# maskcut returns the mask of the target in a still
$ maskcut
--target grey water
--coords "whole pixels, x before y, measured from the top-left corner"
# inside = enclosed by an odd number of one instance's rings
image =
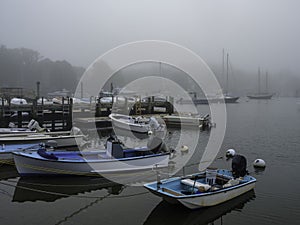
[[[60,178],[20,178],[14,168],[5,165],[0,166],[0,224],[132,224],[167,224],[187,224],[242,225],[251,223],[256,225],[273,224],[299,224],[300,218],[300,181],[299,177],[300,163],[300,108],[295,98],[277,98],[270,100],[248,100],[241,98],[238,104],[227,104],[227,128],[225,137],[218,156],[213,165],[222,168],[230,168],[230,161],[226,160],[224,156],[227,149],[233,148],[240,154],[247,156],[249,173],[258,179],[255,190],[218,206],[197,210],[189,210],[179,205],[171,205],[150,193],[142,187],[134,187],[121,185],[102,178],[76,178],[72,177]],[[266,161],[267,167],[263,170],[254,170],[251,162],[260,157]],[[196,152],[189,162],[190,166],[186,172],[197,172],[197,164],[199,157]],[[204,147],[209,136],[210,132],[205,131],[200,134],[199,148]],[[172,129],[168,142],[177,139],[178,131]],[[198,110],[207,112],[207,106],[199,106]],[[180,132],[194,132],[190,130]]]

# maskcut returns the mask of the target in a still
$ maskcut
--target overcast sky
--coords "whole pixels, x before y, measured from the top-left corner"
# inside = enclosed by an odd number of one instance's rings
[[[86,67],[97,57],[112,48],[127,42],[149,39],[165,40],[177,43],[193,50],[209,63],[221,64],[222,49],[229,51],[233,66],[240,69],[257,71],[257,67],[260,66],[271,71],[289,71],[300,75],[300,12],[300,0],[158,0],[22,0],[0,0],[0,43],[10,48],[21,47],[31,48],[38,51],[44,56],[56,60],[65,59],[74,65]]]

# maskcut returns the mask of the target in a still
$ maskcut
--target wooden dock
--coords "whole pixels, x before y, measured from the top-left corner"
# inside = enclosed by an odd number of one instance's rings
[[[36,99],[28,100],[28,104],[21,105],[5,104],[3,100],[0,104],[0,127],[8,127],[9,123],[12,122],[18,127],[25,127],[31,119],[35,119],[40,124],[47,128],[51,129],[52,131],[59,130],[70,130],[73,125],[73,115],[76,114],[76,118],[82,117],[80,115],[88,121],[90,117],[103,118],[107,119],[97,119],[93,121],[99,128],[106,127],[111,127],[111,123],[107,118],[112,111],[125,114],[136,115],[161,114],[172,114],[174,111],[173,102],[173,98],[170,97],[164,101],[155,101],[153,97],[149,97],[145,102],[133,102],[126,101],[121,104],[117,102],[113,103],[102,103],[99,98],[97,101],[92,101],[89,103],[84,103],[74,104],[72,98],[63,98],[60,104],[50,104],[38,103]],[[83,119],[78,123],[86,123]]]

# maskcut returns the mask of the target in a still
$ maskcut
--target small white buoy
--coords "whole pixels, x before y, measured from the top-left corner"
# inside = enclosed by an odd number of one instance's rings
[[[264,160],[262,159],[257,159],[253,162],[253,166],[259,168],[265,168],[266,166],[266,164]]]
[[[186,146],[185,145],[181,146],[181,152],[186,152],[190,149]]]
[[[228,149],[226,152],[226,157],[233,157],[236,153],[234,149]]]
[[[152,135],[153,133],[153,131],[149,130],[148,133],[148,135]]]

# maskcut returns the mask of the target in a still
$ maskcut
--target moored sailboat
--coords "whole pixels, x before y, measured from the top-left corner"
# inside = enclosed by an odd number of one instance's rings
[[[268,74],[266,71],[266,92],[261,92],[260,83],[260,67],[258,70],[258,92],[254,94],[248,95],[246,96],[250,99],[265,99],[267,100],[272,98],[274,94],[270,93],[268,93]]]

